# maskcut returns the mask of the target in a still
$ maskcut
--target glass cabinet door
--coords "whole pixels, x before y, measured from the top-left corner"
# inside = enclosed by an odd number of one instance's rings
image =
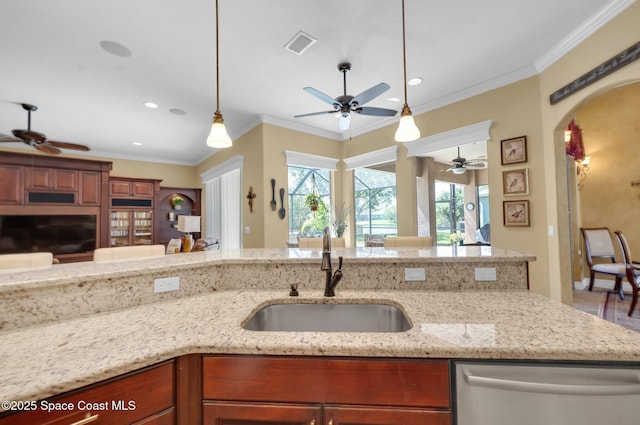
[[[146,211],[133,211],[133,234],[134,238],[133,245],[150,245],[154,242],[152,236],[153,232],[152,211],[148,210]]]
[[[130,226],[130,210],[122,211],[111,211],[110,241],[110,246],[128,246],[130,243],[130,236],[129,232]]]

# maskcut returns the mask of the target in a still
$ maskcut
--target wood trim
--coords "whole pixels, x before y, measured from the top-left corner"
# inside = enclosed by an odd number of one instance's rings
[[[190,354],[176,358],[176,424],[198,424],[202,423],[202,410],[201,406],[202,394],[202,358],[201,354]]]
[[[95,171],[104,171],[109,172],[112,168],[112,162],[79,159],[62,157],[54,156],[56,157],[42,155],[7,152],[0,152],[0,163],[5,163],[15,165],[19,165],[31,167],[60,168],[65,169]]]

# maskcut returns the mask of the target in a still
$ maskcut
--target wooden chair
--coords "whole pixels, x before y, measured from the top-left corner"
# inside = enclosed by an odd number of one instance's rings
[[[94,262],[100,262],[120,260],[161,257],[165,255],[165,245],[136,245],[134,246],[112,247],[94,249]]]
[[[299,238],[299,248],[314,248],[323,249],[323,238],[317,237],[319,238]],[[344,238],[331,238],[331,248],[345,248],[346,244]]]
[[[384,247],[387,248],[412,247],[429,247],[433,246],[433,241],[431,237],[421,236],[423,237],[415,236],[399,236],[397,237],[386,237],[384,240]]]
[[[632,290],[632,299],[628,315],[631,316],[638,302],[638,296],[640,289],[640,262],[633,261],[628,243],[625,236],[620,230],[616,230],[614,233],[619,243],[625,264],[626,264],[626,276]]]
[[[618,292],[620,299],[624,299],[622,284],[622,278],[626,276],[626,264],[618,261],[616,256],[615,249],[611,236],[610,231],[607,227],[600,228],[580,228],[584,240],[586,260],[590,270],[589,292],[593,289],[595,273],[603,274],[615,277],[615,282],[614,291]]]
[[[49,252],[36,252],[32,253],[28,253],[6,254],[0,255],[0,270],[20,269],[29,270],[40,269],[44,269],[52,267],[53,261],[53,254]]]

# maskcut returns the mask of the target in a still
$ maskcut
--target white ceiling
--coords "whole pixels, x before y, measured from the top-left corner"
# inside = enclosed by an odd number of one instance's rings
[[[46,134],[49,139],[89,145],[93,155],[196,165],[215,151],[204,146],[215,107],[215,0],[19,0],[0,0],[0,133],[10,134],[13,128],[26,128],[27,114],[17,103],[32,103],[40,108],[32,116],[32,129]],[[340,133],[337,119],[330,115],[293,119],[293,115],[330,109],[330,106],[301,90],[309,85],[333,97],[342,95],[342,78],[336,66],[345,60],[353,63],[347,79],[348,94],[355,95],[383,81],[392,88],[366,105],[400,110],[403,104],[386,99],[402,97],[401,0],[220,0],[220,108],[230,135],[235,139],[261,121],[342,140],[397,122],[398,117],[384,118],[355,115],[350,130]],[[408,101],[415,114],[539,73],[573,46],[635,0],[460,0],[454,1],[406,0],[407,77],[422,76],[424,83],[408,88]],[[319,40],[299,57],[285,50],[284,46],[300,29]],[[103,39],[120,43],[133,53],[128,58],[111,55],[99,46]],[[159,109],[144,108],[143,101],[157,102]],[[184,109],[186,115],[171,114],[170,108]],[[30,147],[11,143],[6,147]]]

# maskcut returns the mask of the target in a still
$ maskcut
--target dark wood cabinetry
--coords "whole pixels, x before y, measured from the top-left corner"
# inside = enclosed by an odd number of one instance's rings
[[[13,425],[34,424],[51,425],[81,423],[101,425],[149,424],[164,425],[175,424],[175,361],[169,361],[121,376],[46,400],[34,402],[35,410],[12,414],[0,418],[0,425]]]
[[[158,192],[161,179],[141,179],[118,177],[110,177],[109,182],[109,233],[108,246],[152,245],[156,243],[156,238],[154,232],[154,196]]]
[[[192,215],[197,216],[201,215],[201,189],[166,187],[160,187],[160,190],[156,193],[155,202],[155,207],[156,213],[154,219],[154,224],[157,244],[167,244],[171,239],[180,238],[185,235],[178,231],[176,227],[179,215]],[[175,210],[171,202],[175,196],[179,196],[185,200],[180,210]],[[194,238],[198,238],[201,234],[195,233]]]
[[[451,412],[448,363],[444,360],[303,358],[299,357],[285,358],[238,356],[204,356],[203,361],[203,424],[264,423],[279,421],[311,425],[368,424],[451,425]]]
[[[0,164],[0,190],[0,205],[22,205],[23,203],[24,184],[23,179],[23,167],[14,165]]]

